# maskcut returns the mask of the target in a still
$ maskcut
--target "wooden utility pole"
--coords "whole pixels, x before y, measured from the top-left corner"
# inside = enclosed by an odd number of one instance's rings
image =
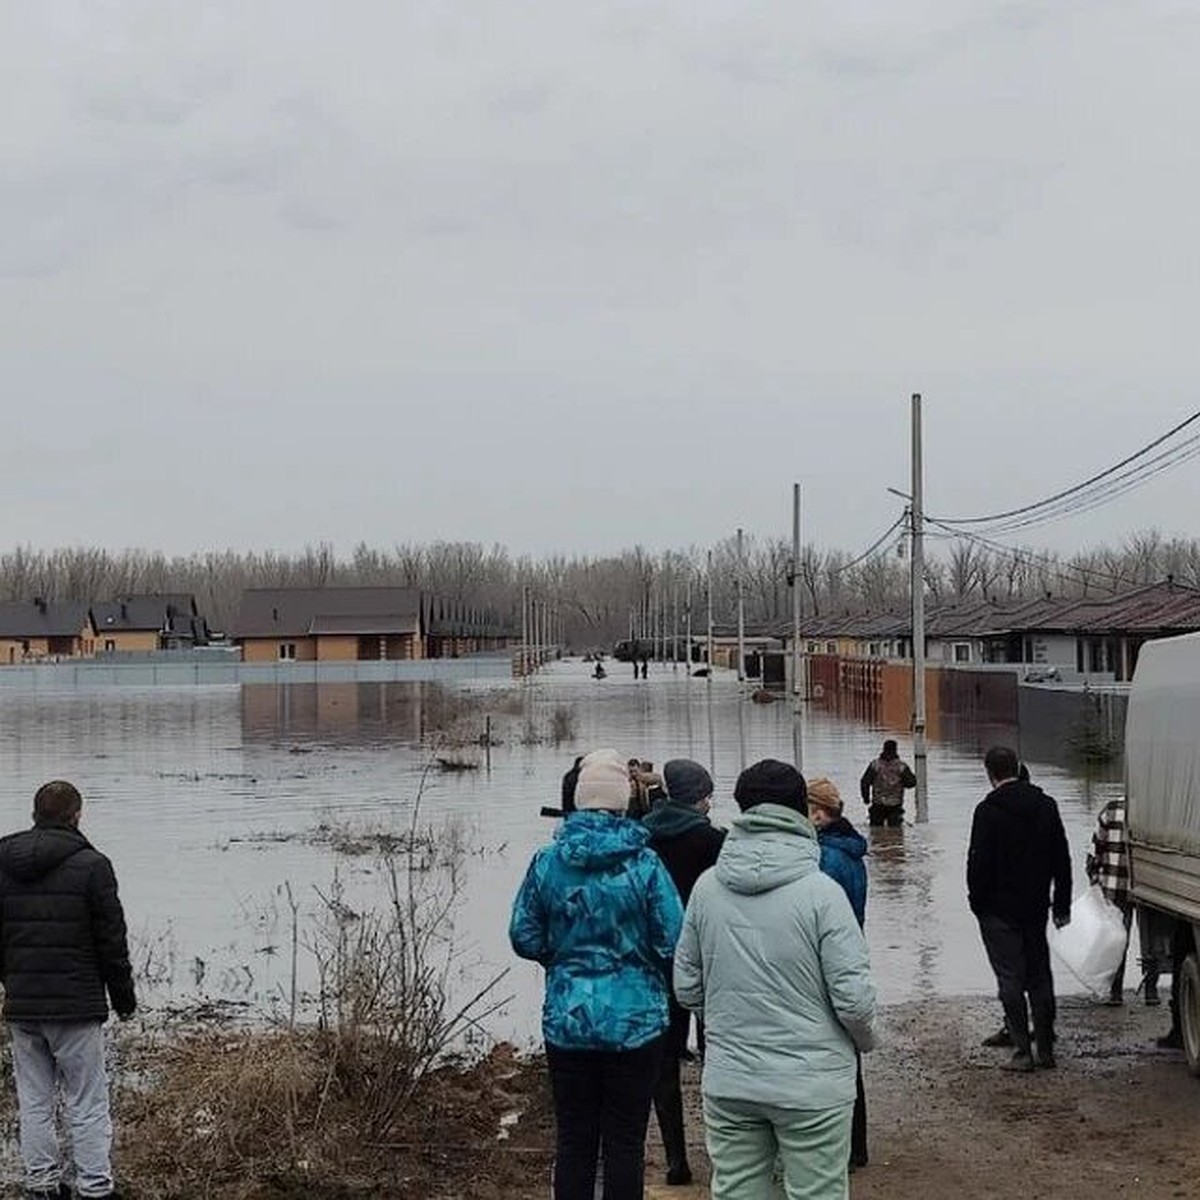
[[[916,797],[916,819],[919,824],[928,820],[926,722],[924,567],[923,528],[924,524],[923,481],[923,452],[921,394],[912,394],[912,500],[911,504],[912,572],[913,697],[913,738],[914,772],[917,778]]]

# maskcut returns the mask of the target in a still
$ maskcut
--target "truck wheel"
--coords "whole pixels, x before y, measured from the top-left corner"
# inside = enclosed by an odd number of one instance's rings
[[[1179,992],[1180,1026],[1185,1053],[1189,1069],[1193,1075],[1200,1076],[1200,961],[1193,950],[1184,958],[1180,970]]]

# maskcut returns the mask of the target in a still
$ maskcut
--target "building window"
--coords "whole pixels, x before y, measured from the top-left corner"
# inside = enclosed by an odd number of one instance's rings
[[[964,663],[970,663],[971,659],[971,648],[969,643],[955,643],[953,647],[954,662],[959,664]]]
[[[292,642],[285,642],[279,644],[278,652],[280,661],[294,661],[296,658],[296,644]]]
[[[105,639],[104,646],[105,652],[111,652],[115,651],[115,640],[111,639]]]
[[[807,643],[807,652],[810,654],[815,654],[818,650],[818,643],[810,639]]]
[[[832,655],[837,654],[837,643],[833,641],[826,642],[826,653]]]
[[[872,658],[876,658],[880,657],[880,647],[878,642],[869,643],[868,652],[868,656]]]

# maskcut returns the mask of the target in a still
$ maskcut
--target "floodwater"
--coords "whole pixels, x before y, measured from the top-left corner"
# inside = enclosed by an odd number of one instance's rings
[[[467,726],[482,732],[488,711],[501,746],[432,753],[465,760],[476,769],[431,771],[430,731],[444,706],[430,684],[329,684],[0,694],[0,751],[7,768],[3,804],[7,830],[27,825],[33,791],[50,777],[73,779],[85,796],[83,831],[114,860],[130,927],[136,968],[149,1007],[235,1001],[255,1011],[286,1011],[292,976],[292,896],[298,908],[297,976],[301,990],[312,988],[326,897],[359,911],[386,898],[378,857],[343,853],[331,845],[330,832],[404,833],[420,793],[419,826],[431,825],[460,847],[461,882],[450,976],[459,995],[509,967],[495,994],[512,997],[488,1022],[492,1034],[527,1042],[537,1034],[541,970],[513,959],[506,943],[510,903],[532,854],[555,830],[538,808],[558,803],[560,780],[575,754],[601,745],[656,762],[688,756],[709,766],[717,785],[712,817],[720,825],[737,814],[731,791],[740,769],[762,757],[801,758],[806,776],[828,775],[840,786],[850,817],[866,829],[856,781],[886,732],[810,709],[796,722],[789,702],[755,705],[728,674],[705,682],[661,664],[644,683],[614,662],[605,681],[595,681],[581,662],[555,664],[526,686],[473,685]],[[930,746],[929,823],[871,833],[867,932],[882,1002],[995,990],[965,899],[964,862],[972,808],[986,790],[980,752],[994,740],[1016,740],[1016,730],[958,730],[959,741]],[[1057,798],[1067,827],[1078,881],[1096,810],[1119,791],[1119,781],[1092,781],[1063,768],[1033,761],[1034,780]],[[548,736],[555,715],[568,736],[556,745]]]

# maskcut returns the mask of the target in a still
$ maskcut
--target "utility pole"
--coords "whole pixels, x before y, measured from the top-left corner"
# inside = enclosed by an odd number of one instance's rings
[[[802,682],[801,629],[801,608],[799,575],[801,548],[801,488],[798,482],[793,484],[793,544],[790,580],[792,590],[793,644],[792,667],[792,690],[795,697],[797,710],[804,693]]]
[[[737,557],[736,580],[737,606],[737,676],[739,684],[745,681],[745,661],[744,598],[743,541],[743,529],[737,528]]]
[[[685,620],[686,630],[685,667],[690,678],[692,666],[692,605],[691,601],[692,593],[692,565],[689,563],[685,595]]]
[[[673,673],[677,672],[678,666],[679,636],[679,592],[677,580],[672,581],[672,611],[671,634],[671,657]]]
[[[711,684],[714,667],[713,600],[712,593],[712,551],[709,549],[707,559],[707,580],[706,584],[707,600],[707,657],[708,679]]]
[[[922,823],[928,821],[926,718],[924,571],[923,459],[921,394],[912,394],[912,501],[911,505],[912,569],[913,699],[913,741],[914,769],[917,780],[916,795],[916,821]]]
[[[521,674],[523,682],[527,678],[529,669],[529,592],[528,585],[522,585],[522,636],[521,657]]]

